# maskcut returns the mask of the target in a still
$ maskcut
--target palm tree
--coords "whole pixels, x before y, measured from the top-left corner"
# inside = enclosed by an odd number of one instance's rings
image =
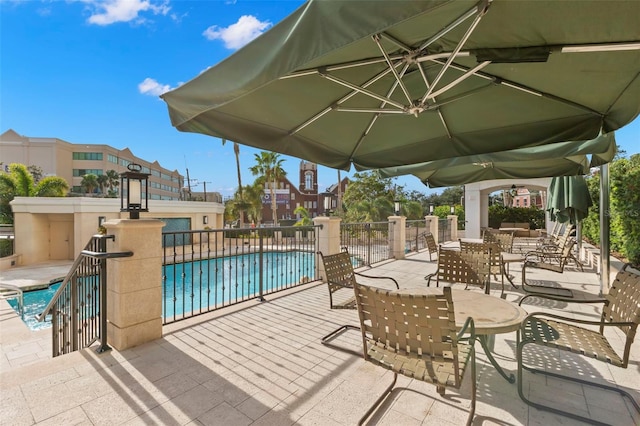
[[[104,174],[102,174],[97,176],[97,181],[98,187],[103,197],[104,195],[106,187],[107,189],[108,183],[108,177]]]
[[[82,177],[81,186],[84,190],[85,188],[86,193],[89,194],[93,193],[95,190],[99,185],[97,176],[94,174],[88,173],[90,174],[86,174]]]
[[[313,225],[313,222],[307,209],[302,206],[298,206],[294,211],[294,214],[299,215],[300,215],[300,219],[293,225],[295,226],[309,226]]]
[[[13,213],[9,203],[17,196],[26,197],[62,197],[67,194],[69,187],[68,183],[62,178],[55,176],[50,176],[40,179],[36,185],[33,176],[25,165],[17,163],[10,164],[8,173],[0,172],[0,223],[13,223]]]
[[[244,218],[244,211],[246,211],[241,208],[244,204],[243,190],[241,178],[241,171],[239,157],[240,149],[238,143],[234,142],[234,152],[236,159],[237,172],[238,186],[238,190],[240,205],[239,217],[240,223],[240,227],[243,228]],[[222,139],[222,144],[223,146],[227,143],[226,139]]]
[[[272,210],[272,218],[274,225],[277,223],[277,207],[275,191],[276,185],[278,181],[287,175],[282,166],[284,159],[280,158],[280,154],[272,152],[267,152],[263,151],[258,154],[254,154],[257,164],[249,169],[254,176],[258,176],[257,181],[262,184],[268,184],[270,189],[271,204]]]
[[[116,188],[119,186],[119,182],[120,176],[115,170],[107,170],[105,175],[106,175],[108,179],[107,183],[108,191],[108,197],[115,197],[117,196],[117,192]]]

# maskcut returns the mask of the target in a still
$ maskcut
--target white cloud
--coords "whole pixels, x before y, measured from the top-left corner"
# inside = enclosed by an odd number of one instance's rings
[[[155,15],[167,15],[171,9],[168,0],[157,1],[153,0],[80,0],[88,5],[92,9],[92,13],[88,20],[89,23],[99,25],[108,25],[120,22],[131,22],[142,23],[147,20],[141,15],[145,12],[149,12]]]
[[[255,17],[251,15],[245,15],[240,17],[237,22],[225,28],[222,28],[214,25],[206,29],[203,34],[207,39],[212,40],[221,39],[224,43],[226,48],[231,49],[238,49],[257,37],[273,25],[268,21],[260,21]]]
[[[158,83],[155,79],[149,78],[145,78],[143,82],[138,85],[138,89],[141,94],[152,96],[159,96],[173,89],[169,85],[165,85]]]

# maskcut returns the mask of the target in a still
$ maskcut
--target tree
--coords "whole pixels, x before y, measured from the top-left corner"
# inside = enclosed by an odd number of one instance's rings
[[[254,154],[255,158],[257,164],[249,169],[253,175],[258,177],[256,181],[262,184],[268,184],[270,191],[271,204],[272,212],[272,218],[274,225],[277,223],[277,207],[275,189],[278,181],[287,175],[282,166],[284,159],[280,158],[280,154],[272,152],[261,151],[260,154]]]
[[[107,189],[108,183],[108,177],[104,174],[102,175],[98,175],[97,178],[97,182],[100,192],[104,197],[105,191],[106,187]]]
[[[55,176],[44,177],[36,184],[33,176],[25,165],[17,163],[10,164],[8,173],[0,172],[0,223],[13,223],[13,213],[9,203],[17,196],[24,197],[62,197],[66,195],[69,188],[68,183],[62,178]]]
[[[354,178],[350,183],[345,192],[343,199],[343,203],[346,210],[345,217],[345,221],[353,223],[360,222],[367,222],[385,220],[389,216],[394,214],[393,207],[394,197],[403,195],[403,188],[395,186],[392,178],[383,178],[376,171],[356,172]]]
[[[33,177],[34,183],[37,184],[44,176],[44,172],[42,168],[38,166],[35,165],[31,165],[27,167],[27,169],[31,174]]]
[[[114,170],[107,170],[105,174],[107,177],[107,184],[108,192],[107,196],[111,198],[117,197],[117,188],[120,182],[120,175]]]
[[[81,186],[85,191],[88,194],[92,194],[95,190],[95,189],[99,187],[98,178],[95,174],[88,173],[90,174],[86,174],[82,177]]]
[[[307,209],[302,206],[298,206],[294,211],[294,214],[300,216],[300,219],[293,225],[296,226],[309,226],[313,225],[313,222]]]
[[[244,203],[243,190],[241,176],[241,171],[239,158],[240,152],[240,148],[238,143],[234,142],[233,148],[236,160],[237,175],[238,183],[238,190],[240,204],[238,205],[243,207]],[[240,227],[243,227],[244,219],[244,211],[242,208],[239,212]],[[222,144],[223,146],[227,143],[226,139],[222,139]]]

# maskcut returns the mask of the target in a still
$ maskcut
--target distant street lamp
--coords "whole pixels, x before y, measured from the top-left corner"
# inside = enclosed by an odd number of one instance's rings
[[[148,212],[148,195],[149,191],[148,182],[149,173],[142,173],[142,166],[136,163],[130,163],[127,167],[129,171],[120,174],[121,202],[121,212],[129,212],[129,219],[139,219],[139,215],[141,211]]]
[[[398,199],[395,199],[394,201],[394,205],[395,215],[398,216],[400,215],[401,203],[402,202]]]

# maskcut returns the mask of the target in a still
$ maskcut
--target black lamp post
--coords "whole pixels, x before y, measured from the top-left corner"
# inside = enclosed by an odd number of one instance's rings
[[[148,212],[148,195],[149,191],[148,184],[149,173],[142,173],[142,166],[136,163],[132,163],[127,166],[128,171],[120,174],[121,202],[121,212],[129,212],[129,219],[139,219],[139,215],[141,211]]]
[[[330,216],[332,212],[331,208],[332,208],[333,193],[332,193],[328,191],[322,194],[323,196],[323,203],[325,216]]]

